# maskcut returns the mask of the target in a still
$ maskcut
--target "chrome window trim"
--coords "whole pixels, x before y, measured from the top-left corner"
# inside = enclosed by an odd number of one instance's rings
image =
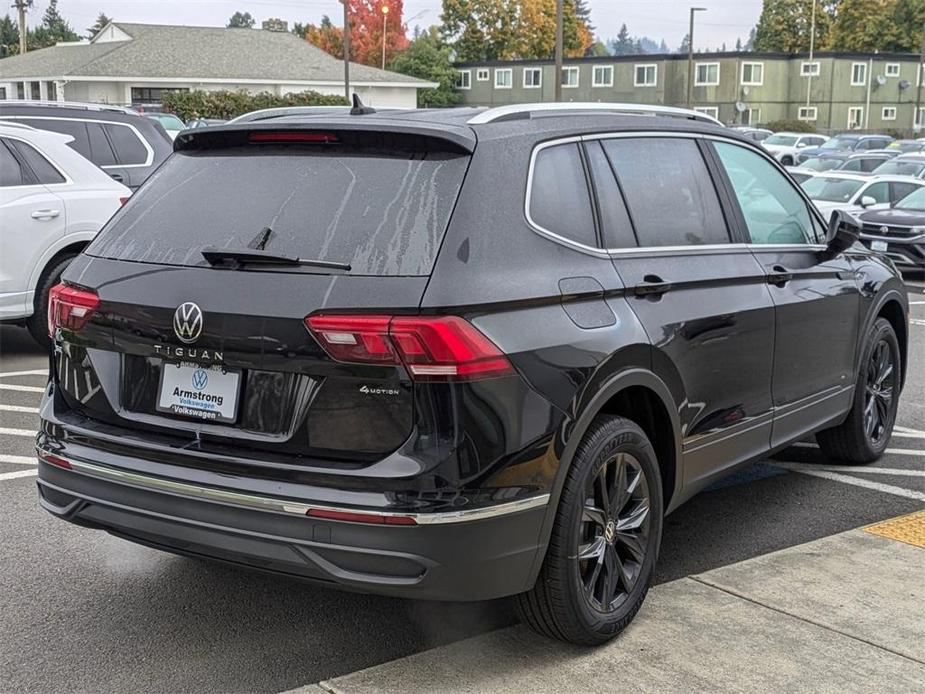
[[[434,513],[390,512],[364,508],[340,507],[322,504],[306,503],[274,497],[242,493],[229,490],[177,481],[83,461],[49,452],[47,453],[66,460],[71,466],[72,472],[128,486],[212,502],[309,518],[314,521],[322,521],[331,519],[308,517],[307,513],[311,510],[350,512],[379,517],[412,517],[417,525],[431,525],[464,522],[486,519],[546,506],[551,498],[548,493],[480,508]],[[41,457],[45,450],[37,449],[39,460],[48,465]],[[414,527],[391,525],[387,527]]]
[[[146,158],[144,163],[134,164],[119,164],[99,166],[100,169],[137,168],[150,167],[153,161],[154,153],[150,145],[133,124],[98,119],[86,118],[78,118],[55,116],[11,115],[9,116],[3,116],[1,120],[50,120],[80,122],[91,122],[106,125],[111,125],[125,127],[130,129],[143,146],[146,152]]]
[[[592,247],[570,239],[539,225],[531,216],[530,209],[535,165],[538,153],[547,148],[562,144],[626,138],[651,137],[666,137],[720,141],[738,145],[757,153],[774,164],[780,171],[785,171],[781,164],[756,143],[746,142],[716,134],[648,131],[625,131],[598,133],[563,137],[539,143],[532,150],[528,170],[524,203],[524,215],[528,225],[533,232],[554,242],[580,252],[600,258],[635,257],[642,255],[701,255],[748,252],[758,249],[778,250],[791,248],[795,250],[825,250],[825,244],[760,244],[733,242],[726,244],[712,244],[681,246],[640,246],[632,248],[604,248]],[[813,204],[798,185],[793,187],[803,199],[811,215],[817,213]]]

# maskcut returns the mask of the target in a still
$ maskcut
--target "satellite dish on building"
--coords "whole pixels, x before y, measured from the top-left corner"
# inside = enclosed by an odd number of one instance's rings
[[[738,100],[735,104],[735,108],[738,113],[742,113],[746,111],[747,107],[745,103]]]
[[[886,84],[887,80],[885,76],[883,75],[877,75],[875,79],[878,86],[882,86]]]
[[[743,96],[748,96],[750,92],[750,88],[747,86],[743,86],[742,88],[742,92]]]
[[[899,81],[898,86],[901,91],[908,89],[911,85],[909,81],[905,79],[903,79]]]

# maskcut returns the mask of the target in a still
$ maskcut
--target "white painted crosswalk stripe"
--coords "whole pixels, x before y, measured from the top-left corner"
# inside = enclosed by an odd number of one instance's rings
[[[911,450],[892,448],[887,448],[884,452],[885,454],[904,455],[918,456],[925,457],[925,450]],[[791,445],[794,447],[818,449],[818,445],[813,443],[805,442],[799,442]]]
[[[18,471],[4,473],[0,473],[0,481],[18,478],[36,476],[37,474],[37,470],[22,470]]]
[[[0,404],[0,411],[31,414],[39,414],[39,408],[35,407],[30,407],[4,404]]]
[[[48,369],[42,369],[40,370],[30,370],[7,372],[0,372],[0,378],[6,377],[29,376],[35,375],[36,376],[48,376]]]
[[[14,391],[19,392],[44,393],[45,389],[46,388],[33,386],[26,386],[15,384],[0,383],[0,390]]]
[[[35,437],[37,430],[32,430],[0,427],[0,435],[18,436],[25,437]]]
[[[846,484],[919,501],[925,502],[925,493],[861,478],[826,470],[812,469],[811,465],[806,469],[795,470],[797,473]]]
[[[914,470],[899,468],[885,468],[869,466],[831,466],[801,463],[775,462],[773,464],[778,467],[799,472],[808,471],[825,471],[843,473],[869,474],[882,475],[916,477],[925,477],[925,470]]]
[[[37,465],[37,458],[33,456],[24,456],[4,454],[0,454],[0,463],[31,465]]]

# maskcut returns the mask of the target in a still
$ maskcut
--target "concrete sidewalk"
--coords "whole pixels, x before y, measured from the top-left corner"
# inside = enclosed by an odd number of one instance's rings
[[[376,692],[429,693],[524,692],[675,692],[706,691],[917,692],[925,692],[925,549],[858,529],[655,587],[631,627],[613,642],[596,650],[572,647],[537,636],[522,626],[507,628],[296,690],[305,693],[366,694]],[[888,535],[925,533],[925,512],[908,517],[884,532]]]

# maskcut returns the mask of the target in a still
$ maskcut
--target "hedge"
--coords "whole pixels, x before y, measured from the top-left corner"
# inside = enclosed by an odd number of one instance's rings
[[[804,121],[784,119],[770,122],[766,124],[766,128],[775,132],[795,132],[816,133],[816,128],[812,123]]]
[[[185,121],[199,117],[229,119],[248,112],[265,108],[290,106],[346,105],[348,103],[343,96],[322,94],[314,91],[307,91],[280,96],[269,92],[251,94],[242,89],[237,91],[224,90],[220,91],[177,91],[165,92],[163,96],[163,106],[166,111],[173,113]]]

